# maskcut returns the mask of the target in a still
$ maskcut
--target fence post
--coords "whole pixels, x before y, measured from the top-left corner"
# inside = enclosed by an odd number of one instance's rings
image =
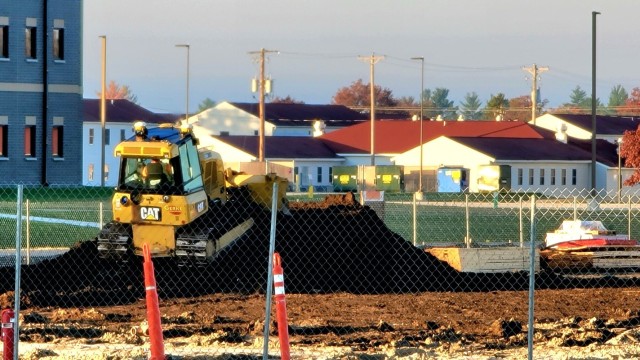
[[[633,238],[631,237],[632,225],[631,227],[632,221],[632,208],[631,195],[629,195],[628,198],[628,230],[627,235],[628,233],[629,238]]]
[[[467,249],[471,247],[470,228],[470,221],[469,216],[470,218],[469,211],[469,195],[465,193],[465,218],[466,236],[465,241]]]
[[[268,260],[267,283],[265,313],[265,321],[263,333],[263,359],[268,360],[269,331],[272,295],[273,279],[271,275],[273,271],[273,258],[275,250],[275,238],[277,217],[278,201],[278,183],[274,181],[272,194],[271,217],[271,223],[270,236]]]
[[[22,225],[23,199],[23,193],[24,189],[23,185],[18,185],[16,220],[16,242],[15,246],[16,250],[15,261],[15,277],[14,300],[14,334],[13,338],[14,358],[17,359],[19,353],[18,349],[19,345],[19,324],[20,302],[21,265],[22,261],[21,250]]]
[[[104,221],[103,212],[104,208],[103,207],[103,202],[99,202],[99,229],[102,229],[104,226]]]
[[[521,195],[519,198],[519,235],[520,247],[523,248],[524,246],[523,222],[523,199]]]
[[[413,193],[413,245],[416,246],[417,244],[417,198],[417,193]]]
[[[531,209],[530,242],[530,262],[529,291],[528,330],[528,334],[527,338],[528,346],[528,359],[533,360],[533,346],[534,324],[534,302],[535,280],[535,259],[536,251],[535,241],[536,235],[535,208],[536,204],[535,195],[531,195]]]
[[[26,219],[25,223],[26,229],[25,228],[26,244],[26,264],[29,265],[30,263],[30,200],[26,199],[25,203],[26,211]]]

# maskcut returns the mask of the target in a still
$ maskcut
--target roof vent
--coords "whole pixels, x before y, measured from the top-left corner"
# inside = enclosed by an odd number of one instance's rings
[[[567,132],[566,134],[567,129],[567,125],[563,122],[562,122],[557,125],[557,130],[555,135],[556,139],[557,140],[561,142],[566,144],[567,142]]]
[[[325,133],[326,125],[323,120],[315,120],[313,124],[313,137],[315,137],[323,135]]]
[[[465,121],[465,119],[463,115],[461,113],[457,119],[457,121]]]

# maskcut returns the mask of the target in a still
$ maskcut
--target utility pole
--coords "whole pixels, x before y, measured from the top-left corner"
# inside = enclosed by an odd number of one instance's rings
[[[278,50],[267,50],[263,48],[258,51],[252,51],[248,53],[254,55],[259,54],[260,71],[259,88],[259,116],[260,120],[259,131],[259,151],[258,162],[264,162],[265,152],[265,143],[264,139],[265,133],[265,103],[264,105],[265,97],[265,54],[270,53],[278,53]]]
[[[537,99],[537,82],[538,74],[549,70],[549,67],[539,67],[535,64],[531,67],[523,67],[522,69],[528,72],[532,75],[532,84],[531,101],[532,103],[531,120],[534,126],[536,121]]]
[[[368,57],[360,56],[358,58],[364,61],[369,61],[370,65],[370,100],[371,104],[370,111],[371,126],[370,133],[370,141],[371,161],[371,165],[375,167],[375,131],[374,127],[375,119],[375,94],[374,71],[374,65],[380,60],[384,59],[384,56],[376,56],[372,52],[372,55]]]

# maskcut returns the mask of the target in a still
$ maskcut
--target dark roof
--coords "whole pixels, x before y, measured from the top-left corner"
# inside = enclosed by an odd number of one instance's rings
[[[605,164],[609,166],[617,166],[618,156],[618,145],[605,140],[600,139],[596,139],[596,161]],[[587,140],[571,138],[568,138],[568,144],[578,147],[588,152],[591,154],[592,145],[590,139]],[[622,162],[622,167],[624,167],[624,162]]]
[[[273,159],[317,158],[337,158],[338,156],[333,151],[317,138],[302,136],[289,136],[285,137],[273,136],[264,137],[265,141],[265,157]],[[218,139],[228,144],[255,156],[258,156],[259,136],[231,136],[214,136]]]
[[[179,117],[179,115],[169,114],[158,114],[150,111],[126,99],[106,100],[106,122],[116,122],[133,123],[137,121],[143,121],[156,124],[160,123],[175,122]],[[96,122],[100,122],[100,99],[83,99],[83,121]]]
[[[473,137],[490,137],[495,138],[499,137],[518,138],[553,138],[553,132],[522,122],[466,121],[422,121],[422,128],[423,142],[427,142],[440,136]],[[379,120],[375,122],[375,153],[399,154],[419,146],[420,142],[420,122],[401,120],[389,121]],[[370,121],[363,123],[344,128],[324,134],[320,138],[337,153],[370,153],[371,128]]]
[[[640,123],[640,117],[626,116],[612,116],[596,115],[596,133],[603,135],[620,135],[628,130],[635,131]],[[592,114],[572,114],[554,113],[553,115],[569,123],[587,131],[591,132],[592,126]]]
[[[277,126],[311,126],[312,122],[316,120],[323,120],[327,126],[344,127],[367,120],[369,116],[350,109],[346,106],[338,105],[290,104],[286,103],[265,103],[265,119]],[[255,103],[243,103],[229,102],[232,105],[259,118],[259,104]]]
[[[544,138],[545,139],[501,138],[479,137],[475,138],[471,137],[451,137],[452,140],[474,149],[498,160],[552,161],[556,160],[563,161],[591,161],[592,157],[591,155],[590,140],[588,151],[585,147],[584,141],[569,140],[567,144],[554,139]],[[617,164],[617,155],[615,151],[615,145],[604,141],[599,141],[596,148],[597,152],[596,160],[601,163],[610,166]]]

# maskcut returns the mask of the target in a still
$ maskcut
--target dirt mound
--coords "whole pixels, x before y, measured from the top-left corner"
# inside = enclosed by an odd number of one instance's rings
[[[397,293],[428,291],[477,291],[526,289],[528,285],[528,274],[461,274],[389,230],[372,209],[357,203],[351,193],[327,197],[322,203],[291,206],[290,215],[278,214],[277,221],[275,250],[281,254],[286,277],[288,293],[319,293],[346,292],[358,294]],[[264,291],[266,287],[269,242],[271,225],[271,214],[259,207],[244,208],[244,202],[229,202],[199,220],[203,226],[222,228],[232,226],[250,215],[256,223],[245,236],[220,252],[212,263],[205,267],[178,267],[172,259],[160,258],[154,259],[158,289],[163,298],[190,296],[226,292],[252,293]],[[22,272],[22,289],[28,303],[38,306],[89,306],[122,304],[144,297],[142,265],[140,257],[131,257],[127,263],[117,263],[99,258],[95,241],[87,241],[77,245],[64,255],[30,266],[24,266]],[[0,293],[12,291],[14,286],[14,268],[0,268]]]

